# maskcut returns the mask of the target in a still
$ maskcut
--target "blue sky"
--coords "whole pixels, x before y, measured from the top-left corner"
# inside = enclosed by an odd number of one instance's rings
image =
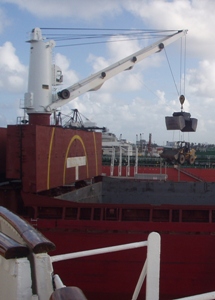
[[[29,55],[29,45],[26,41],[31,30],[36,27],[45,28],[66,27],[111,28],[173,29],[188,29],[186,40],[186,62],[185,101],[184,110],[190,112],[192,117],[199,119],[196,133],[183,133],[176,131],[166,131],[165,116],[171,116],[174,111],[181,111],[177,93],[164,52],[150,56],[131,71],[122,73],[105,83],[99,91],[88,93],[76,99],[61,109],[63,113],[69,113],[71,109],[76,108],[85,116],[99,126],[108,128],[117,135],[132,141],[136,141],[136,135],[141,133],[146,141],[151,132],[153,142],[163,145],[168,141],[183,139],[191,142],[202,143],[215,143],[215,137],[214,133],[215,123],[214,113],[215,109],[215,39],[214,26],[215,0],[177,0],[173,1],[157,0],[146,1],[142,0],[45,0],[0,0],[0,126],[4,127],[8,124],[15,124],[17,116],[21,116],[23,112],[19,108],[20,102],[27,90]],[[146,42],[141,40],[118,43],[113,43],[60,48],[56,47],[53,54],[55,62],[63,69],[65,87],[70,85],[144,47]],[[166,48],[167,53],[178,90],[180,89],[180,40]]]

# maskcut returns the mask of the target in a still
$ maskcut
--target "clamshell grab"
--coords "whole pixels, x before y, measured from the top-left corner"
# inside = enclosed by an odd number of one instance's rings
[[[179,100],[181,104],[181,112],[174,112],[172,116],[166,116],[165,119],[166,126],[167,130],[179,130],[183,132],[195,132],[197,128],[197,126],[198,120],[195,118],[191,118],[191,114],[183,111],[183,104],[185,100],[185,98],[182,94],[179,98]]]
[[[191,118],[191,117],[190,113],[184,112],[175,112],[174,111],[173,116],[166,116],[165,118],[166,126],[167,130],[179,130],[183,132],[195,132],[197,128],[197,126],[198,120],[195,118]]]

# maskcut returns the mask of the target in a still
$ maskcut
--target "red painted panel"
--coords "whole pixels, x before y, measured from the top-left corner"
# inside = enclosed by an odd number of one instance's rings
[[[52,114],[48,114],[40,113],[42,114],[36,113],[33,113],[29,114],[29,124],[36,125],[49,125],[50,123],[50,115]]]
[[[21,179],[21,171],[20,158],[21,152],[20,154],[21,149],[21,145],[22,127],[24,126],[17,126],[11,125],[7,127],[7,142],[6,163],[6,174],[7,178],[17,179]]]
[[[22,147],[22,176],[23,190],[30,191],[36,191],[37,187],[37,183],[36,179],[38,160],[39,158],[37,154],[36,138],[37,134],[37,126],[33,125],[28,125],[24,127],[23,126]],[[44,141],[41,140],[41,144],[43,145]],[[46,155],[45,151],[44,153],[44,157]],[[41,174],[41,179],[43,176],[43,174]],[[45,164],[44,167],[45,169]]]
[[[23,126],[10,126],[8,136],[7,176],[11,178],[22,178],[23,184],[23,191],[28,192],[36,192],[53,188],[67,184],[71,184],[77,180],[83,180],[92,178],[101,174],[101,134],[97,133],[51,126],[27,125]],[[67,168],[67,158],[73,158],[80,157],[86,157],[86,164],[82,166]]]
[[[6,140],[7,132],[7,128],[0,128],[0,177],[4,178],[5,177],[6,169]]]

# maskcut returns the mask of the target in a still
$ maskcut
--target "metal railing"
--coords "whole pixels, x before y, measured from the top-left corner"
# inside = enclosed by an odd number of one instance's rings
[[[60,255],[52,256],[51,259],[52,263],[61,261],[71,259],[89,256],[120,251],[139,248],[147,246],[147,256],[140,275],[133,294],[132,300],[136,300],[139,294],[143,283],[146,277],[146,300],[159,300],[159,289],[160,267],[160,236],[157,232],[153,232],[149,234],[147,241],[125,244],[117,246],[108,247],[78,252]]]
[[[214,300],[215,298],[215,291],[213,292],[211,292],[198,295],[191,296],[183,298],[177,299],[173,299],[176,300]]]
[[[70,259],[72,259],[89,256],[108,253],[138,248],[143,247],[147,247],[147,255],[141,272],[137,283],[131,300],[137,300],[142,286],[146,277],[146,300],[159,300],[159,292],[160,270],[160,236],[157,232],[153,232],[149,234],[147,241],[138,242],[109,247],[102,248],[72,253],[53,256],[51,258],[52,263]],[[211,300],[215,299],[215,291],[211,292],[187,297],[174,299],[175,300]],[[57,288],[65,287],[57,274],[54,277],[55,284]]]

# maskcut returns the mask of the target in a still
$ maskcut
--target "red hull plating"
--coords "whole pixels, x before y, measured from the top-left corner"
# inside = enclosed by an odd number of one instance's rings
[[[61,253],[85,250],[145,240],[150,232],[155,231],[161,233],[161,262],[160,299],[165,300],[213,291],[215,283],[214,271],[215,265],[215,259],[213,254],[215,250],[214,235],[215,224],[200,224],[194,228],[193,224],[185,223],[170,223],[120,222],[72,221],[48,221],[38,220],[38,227],[40,231],[44,233],[46,237],[55,242],[57,246],[57,253]],[[145,259],[145,250],[141,249],[117,253],[108,254],[81,259],[72,260],[58,263],[54,265],[55,270],[61,277],[64,283],[68,285],[77,285],[85,292],[87,299],[92,300],[121,299],[125,300],[131,298]],[[141,292],[142,298],[144,294],[144,287]]]
[[[160,300],[166,300],[213,291],[215,283],[214,269],[215,265],[215,258],[213,254],[215,250],[214,236],[215,228],[215,210],[210,206],[163,205],[159,206],[142,205],[90,204],[68,202],[55,199],[37,196],[29,198],[27,195],[23,195],[26,205],[34,208],[32,224],[57,245],[57,251],[51,255],[80,251],[146,240],[150,232],[155,231],[161,235],[161,263]],[[108,300],[131,299],[132,295],[144,262],[146,253],[144,248],[78,259],[55,263],[54,268],[56,273],[59,274],[65,284],[78,286],[85,292],[87,299]],[[141,222],[134,219],[134,213],[140,218]],[[143,299],[145,292],[144,286],[141,293]],[[53,219],[48,220],[46,216]],[[48,205],[52,201],[52,206]],[[138,214],[142,210],[142,215]]]

